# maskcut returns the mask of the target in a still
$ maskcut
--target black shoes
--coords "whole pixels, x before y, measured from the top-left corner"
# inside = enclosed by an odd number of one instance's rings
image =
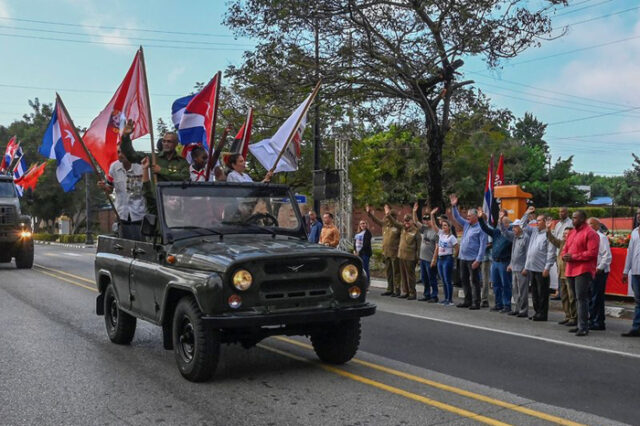
[[[389,296],[394,297],[400,297],[400,293],[393,293]]]
[[[492,312],[498,312],[502,310],[504,308],[495,306],[488,309]]]
[[[577,322],[575,321],[569,321],[564,324],[564,325],[568,327],[573,327],[577,326]]]
[[[469,308],[471,305],[467,303],[461,302],[463,303],[458,303],[456,306],[456,307],[461,308]]]
[[[539,316],[535,316],[531,319],[534,321],[543,322],[548,320],[546,319],[548,318]]]
[[[431,298],[426,297],[422,297],[417,300],[421,301],[426,302],[431,302]]]
[[[391,291],[386,291],[382,293],[381,292],[381,296],[393,296],[393,292]]]
[[[580,330],[576,327],[577,328],[572,328],[568,330],[568,332],[573,333],[575,333],[579,331]]]
[[[507,313],[507,315],[512,316],[517,316],[520,314],[516,311],[511,311]]]
[[[489,302],[487,301],[483,301],[480,306],[480,307],[485,308],[489,307]]]
[[[595,326],[589,326],[589,330],[602,331],[606,330],[606,327],[604,326],[597,326],[593,325]]]
[[[633,329],[629,331],[620,335],[623,337],[640,337],[640,331],[639,329],[633,330]]]
[[[428,300],[428,303],[438,303],[438,298],[432,298]]]
[[[409,295],[407,294],[404,294],[396,296],[401,299],[405,299],[409,297]],[[415,297],[414,298],[415,300]]]
[[[476,305],[471,305],[473,306],[469,306],[469,310],[479,310],[480,308],[480,306]]]
[[[588,331],[586,330],[579,330],[575,335],[579,337],[586,336],[588,335]]]
[[[528,314],[526,313],[518,313],[517,316],[519,318],[523,318],[528,317]]]

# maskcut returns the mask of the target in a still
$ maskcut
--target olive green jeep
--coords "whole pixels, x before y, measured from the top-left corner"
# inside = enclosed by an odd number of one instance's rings
[[[187,183],[167,182],[158,184],[155,192],[157,215],[145,215],[141,233],[147,241],[136,241],[106,236],[99,236],[95,268],[99,293],[96,307],[97,315],[104,315],[108,337],[115,343],[128,344],[133,340],[137,318],[162,326],[164,349],[173,350],[180,373],[190,381],[205,381],[211,377],[217,365],[221,343],[239,343],[248,349],[270,335],[309,335],[316,353],[322,361],[339,364],[349,361],[356,353],[360,340],[360,317],[374,314],[376,306],[366,302],[367,282],[360,259],[356,256],[307,241],[302,218],[295,197],[287,186],[257,183]]]

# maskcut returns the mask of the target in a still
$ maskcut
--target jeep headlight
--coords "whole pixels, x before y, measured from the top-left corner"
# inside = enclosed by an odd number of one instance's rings
[[[32,237],[32,233],[30,231],[26,230],[22,230],[20,234],[21,238],[30,238]]]
[[[346,264],[341,268],[340,273],[340,277],[342,281],[348,284],[352,284],[358,280],[359,276],[359,269],[353,264]]]
[[[233,286],[240,291],[244,291],[250,288],[253,282],[253,278],[250,272],[244,269],[240,269],[233,274],[232,278]]]

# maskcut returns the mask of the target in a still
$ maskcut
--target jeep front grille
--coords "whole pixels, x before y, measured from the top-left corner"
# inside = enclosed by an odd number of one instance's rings
[[[265,263],[264,270],[267,275],[278,275],[292,273],[292,272],[299,273],[308,273],[321,272],[325,270],[327,266],[326,260],[321,258],[303,258],[298,260],[285,259],[285,260],[274,261]]]
[[[0,206],[0,225],[13,225],[16,221],[16,210],[14,206]]]

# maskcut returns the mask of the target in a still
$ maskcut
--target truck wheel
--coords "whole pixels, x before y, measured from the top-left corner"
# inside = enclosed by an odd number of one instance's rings
[[[220,340],[218,332],[206,326],[202,318],[202,314],[195,299],[191,296],[186,296],[179,301],[176,307],[173,319],[173,329],[172,334],[175,358],[180,372],[187,380],[194,382],[201,382],[209,380],[213,374],[218,362],[220,350]]]
[[[0,263],[10,263],[12,259],[10,253],[4,253],[0,254]],[[3,249],[4,251],[4,248]]]
[[[110,339],[113,343],[125,345],[130,344],[134,336],[137,322],[136,318],[120,310],[112,285],[110,283],[105,290],[104,299],[104,316],[107,333]]]
[[[335,324],[328,325],[325,331],[311,334],[311,340],[314,350],[321,361],[332,364],[344,364],[354,357],[358,349],[361,335],[360,320],[348,320]]]
[[[32,268],[34,260],[34,245],[33,240],[29,240],[22,243],[17,251],[15,257],[17,269],[28,269]]]

